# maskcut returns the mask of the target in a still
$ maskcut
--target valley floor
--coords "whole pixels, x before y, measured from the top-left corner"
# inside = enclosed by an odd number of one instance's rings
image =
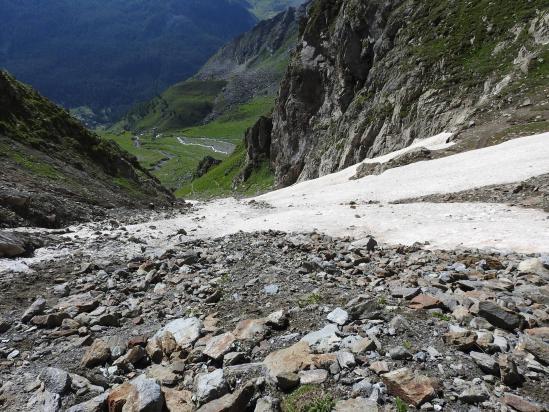
[[[422,410],[546,410],[548,375],[548,289],[549,217],[545,210],[549,172],[549,133],[512,140],[495,146],[387,170],[383,174],[350,181],[358,166],[251,199],[198,202],[184,211],[161,211],[74,226],[65,233],[48,233],[58,240],[29,258],[0,261],[0,388],[0,406],[7,410],[54,410],[97,397],[73,412],[99,410],[122,399],[138,410],[167,403],[170,410],[190,410],[199,403],[202,411],[240,410],[257,403],[256,411],[275,411],[277,399],[288,412],[313,403],[318,409],[339,411],[392,409],[401,404],[423,405]],[[161,340],[149,339],[161,326],[180,317],[184,328],[172,324],[172,335],[156,335]],[[432,149],[449,147],[447,134],[418,143]],[[108,393],[104,389],[144,374],[130,384]],[[24,316],[23,312],[38,295],[46,297]],[[148,387],[137,399],[131,393]],[[301,382],[301,389],[287,396]]]

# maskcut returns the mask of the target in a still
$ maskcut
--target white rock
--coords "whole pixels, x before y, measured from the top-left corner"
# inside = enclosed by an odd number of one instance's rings
[[[322,352],[330,352],[334,349],[337,348],[341,340],[342,339],[335,333],[338,332],[338,326],[334,324],[329,324],[320,330],[311,332],[303,337],[300,341],[306,342],[312,347],[316,350]]]
[[[327,319],[332,322],[342,326],[346,324],[349,318],[349,316],[348,312],[338,307],[331,312],[327,315]]]
[[[183,318],[177,319],[169,323],[158,331],[154,336],[154,338],[161,338],[165,332],[170,332],[180,347],[184,347],[188,345],[192,345],[200,336],[200,333],[203,326],[202,321],[195,317],[190,318]]]

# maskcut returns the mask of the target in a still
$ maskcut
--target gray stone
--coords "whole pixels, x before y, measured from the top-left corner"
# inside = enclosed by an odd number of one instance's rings
[[[362,379],[362,380],[356,383],[352,386],[351,393],[352,396],[355,397],[359,396],[368,397],[372,394],[373,386],[370,381],[366,379]]]
[[[343,351],[338,351],[336,355],[337,356],[337,360],[339,364],[342,369],[348,369],[352,368],[356,365],[356,361],[354,356],[351,352]]]
[[[300,377],[297,373],[291,372],[284,372],[276,375],[276,382],[279,389],[285,392],[290,391],[300,385]]]
[[[268,326],[272,327],[276,329],[283,329],[287,327],[289,322],[287,314],[284,310],[280,310],[269,314],[265,319],[267,327]]]
[[[358,397],[358,398],[346,400],[341,400],[337,402],[334,408],[333,412],[358,412],[356,411],[365,412],[378,412],[379,408],[376,402],[362,397]]]
[[[59,394],[53,393],[46,391],[38,391],[30,398],[27,404],[28,410],[32,411],[49,412],[57,412],[61,410],[61,398]]]
[[[24,243],[17,235],[10,233],[4,232],[0,232],[0,258],[7,257],[12,257],[19,256],[25,253],[26,251]]]
[[[303,337],[301,340],[303,342],[307,342],[311,347],[320,352],[330,352],[334,349],[337,348],[342,338],[336,335],[339,330],[337,325],[333,324],[330,324],[317,331],[311,332]]]
[[[508,330],[513,330],[520,327],[524,320],[520,315],[501,307],[493,302],[486,301],[479,302],[478,315],[484,318],[496,327]]]
[[[394,347],[389,350],[389,355],[391,359],[398,360],[407,360],[412,359],[413,356],[408,350],[401,346],[396,346],[398,347]]]
[[[491,356],[485,353],[479,352],[470,352],[470,356],[474,361],[481,369],[483,371],[490,374],[495,375],[499,375],[499,367],[495,359]]]
[[[549,344],[544,342],[542,339],[532,336],[522,335],[519,342],[519,347],[525,350],[530,353],[540,362],[545,365],[549,365]]]
[[[74,406],[70,407],[66,412],[100,412],[104,411],[105,406],[108,394],[109,393],[105,392],[95,397],[90,400]]]
[[[66,297],[69,295],[70,291],[69,287],[67,283],[62,283],[64,284],[55,285],[53,291],[54,295],[62,297]]]
[[[60,369],[51,367],[47,367],[42,370],[39,375],[39,379],[43,382],[45,390],[49,391],[49,392],[61,395],[65,394],[70,389],[71,385],[71,378],[68,373]]]
[[[223,361],[224,366],[229,366],[243,364],[248,362],[249,360],[245,352],[232,352],[228,353],[224,356]]]
[[[362,302],[350,306],[348,311],[351,318],[355,320],[362,319],[377,319],[380,315],[382,311],[381,308],[376,300],[373,299]]]
[[[38,297],[25,312],[22,317],[22,322],[27,322],[31,320],[34,316],[42,314],[45,308],[47,303],[45,299],[41,297]]]
[[[538,258],[532,258],[522,261],[518,266],[518,271],[522,273],[533,273],[538,275],[542,277],[547,280],[549,279],[549,269],[546,268],[542,259]]]
[[[251,382],[248,383],[231,394],[227,394],[218,399],[212,401],[199,408],[196,412],[221,412],[225,411],[227,412],[234,411],[234,412],[247,410],[251,401],[255,394],[255,385]]]
[[[327,380],[328,376],[328,371],[324,369],[315,369],[313,370],[301,371],[298,373],[300,380],[301,385],[315,384],[319,384],[323,383]]]
[[[472,386],[465,389],[458,395],[458,399],[463,402],[469,404],[477,404],[486,400],[489,399],[489,395],[481,388]]]
[[[195,392],[197,399],[200,404],[203,404],[220,397],[224,395],[228,392],[228,387],[225,379],[223,369],[218,369],[210,373],[199,373],[195,379]]]
[[[11,326],[11,322],[4,318],[0,316],[0,333],[3,333],[9,330]]]
[[[270,396],[266,396],[259,399],[258,400],[255,407],[254,412],[278,412],[280,409],[280,401],[276,398]]]
[[[160,385],[154,379],[147,379],[143,374],[131,382],[135,389],[138,395],[133,403],[137,407],[133,410],[151,412],[162,411],[163,403],[163,396]]]

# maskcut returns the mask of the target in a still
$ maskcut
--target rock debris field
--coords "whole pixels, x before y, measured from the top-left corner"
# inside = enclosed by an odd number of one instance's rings
[[[545,134],[477,151],[402,167],[350,182],[353,169],[249,200],[219,200],[182,210],[148,212],[70,227],[65,231],[18,230],[38,238],[47,233],[47,245],[36,250],[31,258],[0,259],[0,409],[4,411],[259,411],[510,411],[546,411],[549,406],[549,248],[546,213],[542,209],[508,206],[514,199],[508,192],[499,204],[496,185],[509,185],[549,173],[542,161]],[[498,180],[487,172],[467,187],[460,175],[443,190],[435,190],[437,175],[421,190],[412,187],[382,191],[375,188],[391,180],[401,185],[421,168],[448,166],[486,160],[497,156],[510,162],[534,146],[538,148],[530,165]],[[490,185],[490,202],[464,203],[414,203],[393,205],[388,202],[443,193],[454,193]],[[491,210],[507,217],[495,240],[482,224],[481,214]],[[424,229],[415,217],[438,210],[441,216],[453,211],[447,227],[428,224]],[[391,223],[371,220],[382,208],[396,213]],[[476,236],[466,215],[479,220],[473,224],[485,230]],[[533,187],[527,196],[545,196]],[[534,232],[523,234],[526,222]],[[340,194],[327,196],[321,190]],[[406,221],[405,229],[394,227]]]

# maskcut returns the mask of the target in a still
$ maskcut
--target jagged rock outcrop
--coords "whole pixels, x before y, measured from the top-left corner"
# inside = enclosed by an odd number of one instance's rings
[[[221,160],[213,158],[214,157],[209,156],[205,156],[200,162],[194,174],[194,178],[198,178],[204,175],[213,167],[221,163]]]
[[[302,26],[297,48],[282,83],[273,116],[273,128],[270,159],[278,184],[283,186],[333,172],[370,157],[386,153],[409,145],[414,139],[428,137],[444,131],[461,132],[474,126],[485,137],[522,123],[547,120],[543,103],[548,101],[542,85],[547,84],[547,12],[543,1],[463,2],[404,0],[315,0],[310,7],[307,22]],[[525,119],[504,124],[500,111],[519,107],[535,107]]]
[[[271,138],[273,125],[270,117],[261,116],[257,122],[252,127],[247,130],[245,135],[246,157],[246,162],[240,174],[235,179],[233,186],[235,187],[249,178],[254,169],[258,168],[262,162],[268,162],[270,157]]]
[[[173,200],[173,196],[131,156],[114,143],[104,140],[87,130],[64,110],[56,106],[29,87],[19,82],[6,72],[0,71],[0,227],[8,227],[30,225],[49,227],[58,227],[72,222],[86,220],[103,215],[106,209],[118,207],[141,207],[150,203],[167,204]]]

